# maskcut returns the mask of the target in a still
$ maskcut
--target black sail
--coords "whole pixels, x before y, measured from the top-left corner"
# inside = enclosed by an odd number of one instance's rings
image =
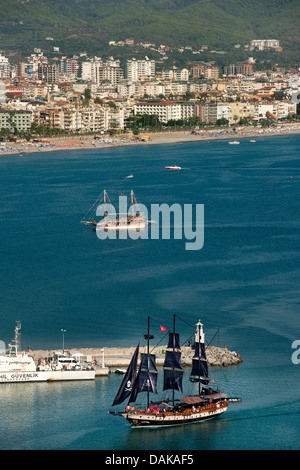
[[[171,349],[176,349],[180,350],[180,345],[179,334],[177,333],[169,332],[169,336],[168,347],[166,348]]]
[[[164,381],[163,390],[176,390],[183,393],[182,385],[183,371],[181,364],[181,355],[179,337],[178,333],[169,333],[169,339],[168,348],[173,350],[166,350],[164,365]]]
[[[210,380],[208,372],[208,368],[206,355],[204,343],[195,342],[195,351],[192,362],[192,370],[189,378],[191,382],[199,382],[204,385],[208,384]]]
[[[138,344],[132,358],[118,391],[112,404],[112,406],[118,405],[124,401],[128,397],[129,397],[132,392],[132,388],[134,381],[136,377],[137,369],[137,364],[139,349],[139,342]]]
[[[144,392],[148,392],[152,393],[157,394],[157,378],[156,359],[154,354],[142,354],[141,361],[138,373],[135,381],[133,387],[131,395],[129,401],[131,403],[135,402],[137,397],[138,393]]]
[[[183,374],[183,370],[168,369],[164,369],[164,381],[163,390],[176,390],[182,393],[183,393],[182,382]]]

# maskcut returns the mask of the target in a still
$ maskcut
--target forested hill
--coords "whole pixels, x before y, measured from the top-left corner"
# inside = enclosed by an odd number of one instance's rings
[[[0,0],[0,49],[11,49],[25,52],[32,51],[33,47],[44,47],[46,37],[53,37],[56,46],[60,46],[66,52],[84,50],[90,52],[99,51],[111,40],[121,40],[131,37],[137,41],[147,41],[169,45],[199,47],[203,44],[207,44],[211,47],[226,47],[238,43],[244,44],[253,39],[275,38],[292,44],[300,40],[300,0],[91,0]]]

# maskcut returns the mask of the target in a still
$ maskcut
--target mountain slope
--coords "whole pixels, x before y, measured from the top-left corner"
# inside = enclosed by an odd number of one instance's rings
[[[0,48],[31,52],[34,47],[43,47],[47,36],[53,37],[56,45],[61,46],[65,52],[82,50],[93,51],[101,50],[109,40],[118,40],[130,37],[140,41],[144,40],[171,45],[187,45],[199,47],[203,44],[208,44],[213,47],[224,47],[237,43],[244,43],[256,38],[275,38],[293,41],[300,39],[300,2],[296,0],[214,0],[8,0],[0,0]]]

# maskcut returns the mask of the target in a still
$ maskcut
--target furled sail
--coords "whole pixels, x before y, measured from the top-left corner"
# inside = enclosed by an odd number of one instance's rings
[[[131,395],[132,391],[133,384],[135,380],[137,373],[137,365],[139,350],[139,342],[138,344],[132,358],[118,391],[112,404],[112,406],[118,405],[118,404],[122,403],[125,399]]]
[[[179,336],[177,333],[169,333],[168,351],[166,351],[164,365],[164,381],[163,390],[176,390],[183,393],[182,384],[183,370],[181,364],[181,356]]]
[[[168,345],[168,349],[176,349],[180,350],[180,343],[179,334],[177,333],[169,332],[169,338]]]
[[[208,384],[210,380],[208,372],[208,368],[206,355],[204,343],[200,342],[195,342],[195,352],[192,361],[192,370],[190,376],[190,382],[199,382],[204,385]]]

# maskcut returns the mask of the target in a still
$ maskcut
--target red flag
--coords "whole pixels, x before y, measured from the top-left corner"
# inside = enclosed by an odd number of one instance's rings
[[[161,325],[160,327],[161,331],[167,332],[167,328],[166,327]]]

